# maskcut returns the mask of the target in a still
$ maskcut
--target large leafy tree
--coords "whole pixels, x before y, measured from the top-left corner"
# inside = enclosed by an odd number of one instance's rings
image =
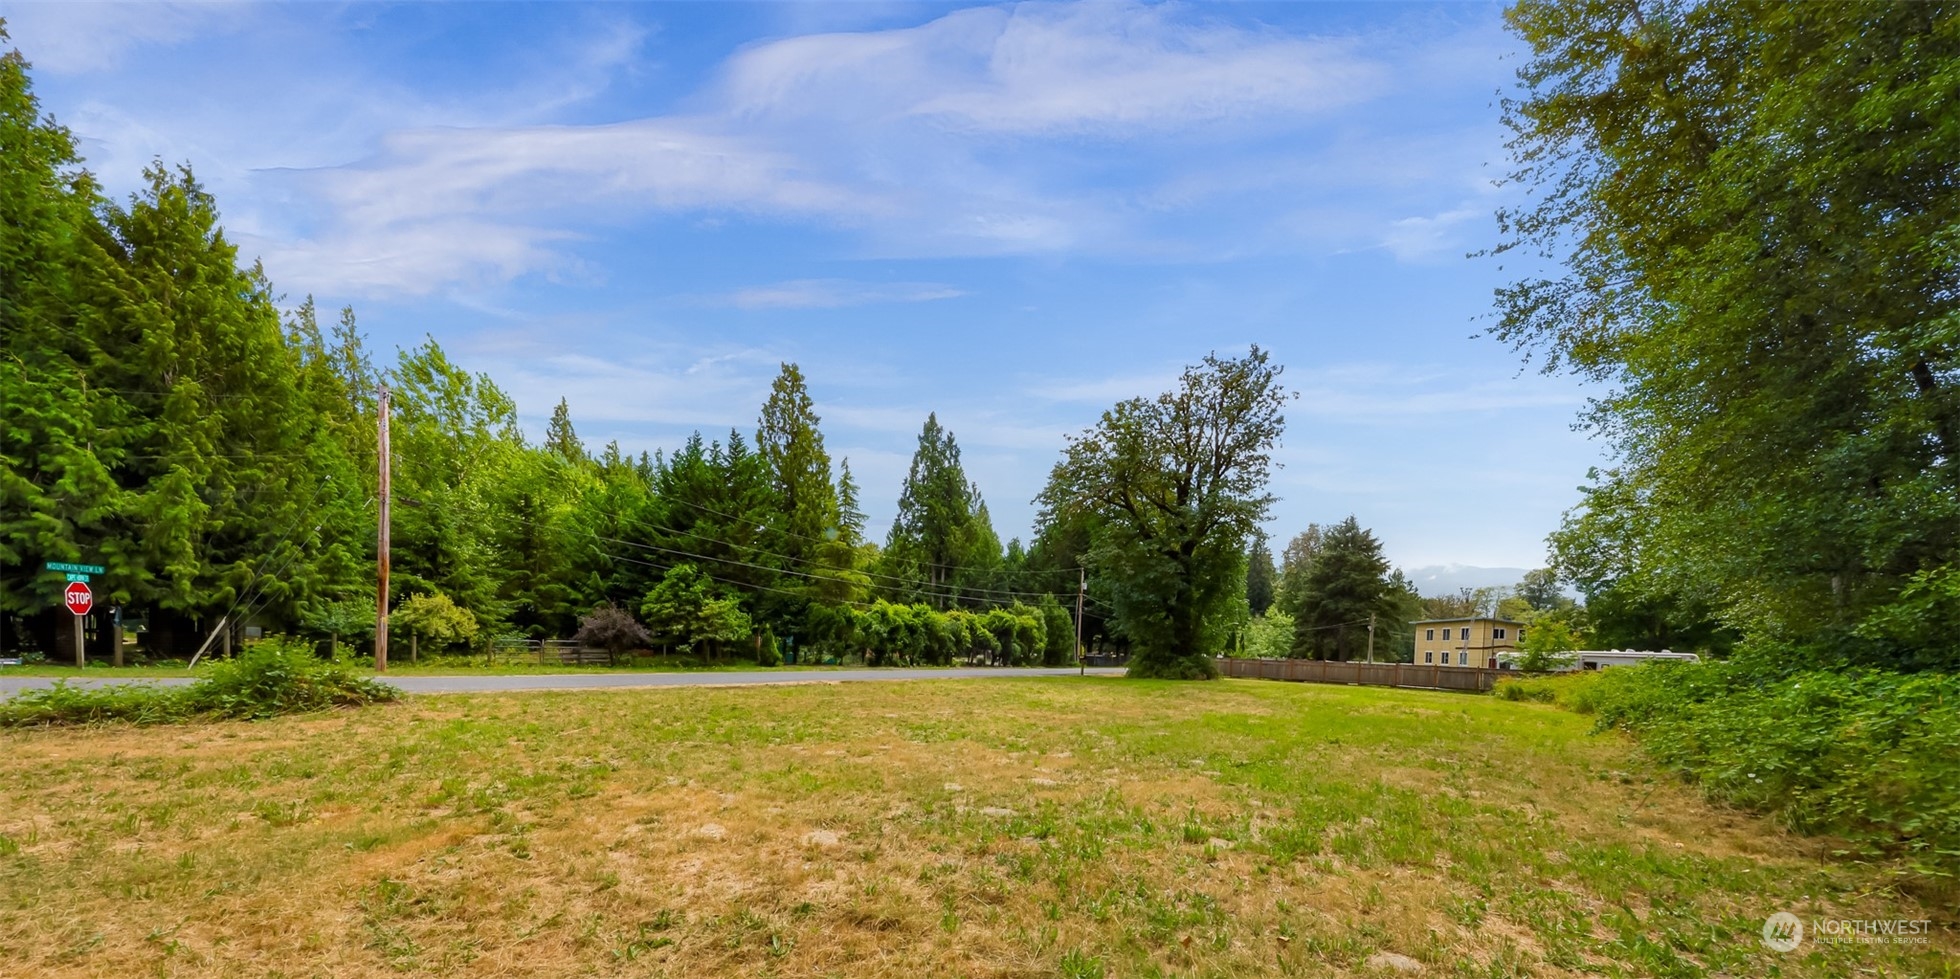
[[[1500,214],[1513,248],[1554,269],[1500,290],[1498,336],[1544,355],[1546,364],[1611,386],[1587,418],[1618,450],[1560,543],[1612,554],[1595,584],[1645,601],[1709,607],[1767,647],[1827,643],[1848,654],[1899,663],[1954,663],[1950,642],[1933,651],[1857,641],[1859,622],[1889,605],[1908,582],[1951,565],[1960,546],[1960,198],[1953,185],[1960,133],[1949,104],[1960,83],[1960,14],[1952,4],[1698,3],[1673,0],[1525,0],[1507,15],[1533,52],[1520,74],[1525,93],[1505,106],[1517,179],[1534,192],[1529,204]]]
[[[1254,346],[1245,357],[1221,358],[1214,354],[1184,371],[1176,388],[1155,398],[1128,399],[1105,412],[1096,426],[1072,438],[1038,501],[1046,524],[1080,513],[1095,515],[1094,538],[1085,556],[1089,569],[1106,582],[1118,627],[1133,641],[1132,675],[1199,679],[1216,675],[1209,658],[1221,648],[1243,586],[1245,548],[1275,501],[1266,488],[1273,450],[1283,432],[1283,408],[1289,397],[1267,352]]]

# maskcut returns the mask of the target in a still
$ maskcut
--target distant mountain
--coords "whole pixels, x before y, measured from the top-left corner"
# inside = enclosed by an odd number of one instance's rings
[[[1484,567],[1450,564],[1412,569],[1405,569],[1405,573],[1414,584],[1421,595],[1432,597],[1453,594],[1463,588],[1473,588],[1516,585],[1529,569],[1496,567]]]

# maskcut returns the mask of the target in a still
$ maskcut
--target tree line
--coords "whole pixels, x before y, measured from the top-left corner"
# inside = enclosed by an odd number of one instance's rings
[[[374,628],[378,394],[385,384],[392,401],[391,624],[410,646],[574,635],[717,656],[860,656],[869,662],[1073,662],[1079,587],[1085,645],[1140,653],[1147,672],[1201,675],[1232,630],[1246,543],[1267,512],[1266,459],[1283,426],[1278,370],[1257,347],[1243,358],[1208,357],[1162,398],[1124,401],[1070,443],[1041,498],[1042,521],[1030,544],[1001,540],[952,432],[928,413],[883,542],[870,537],[848,461],[829,456],[806,379],[796,363],[783,363],[752,429],[693,435],[672,451],[633,453],[584,443],[561,399],[540,442],[524,436],[513,400],[492,378],[456,363],[433,337],[384,358],[368,347],[353,308],[325,311],[310,297],[287,309],[259,264],[241,267],[214,200],[187,166],[151,165],[138,193],[111,201],[81,162],[71,133],[40,115],[24,60],[15,51],[0,59],[0,287],[0,611],[0,647],[54,652],[68,617],[50,561],[99,563],[98,608],[118,607],[149,655],[183,657],[223,624],[314,635],[338,647],[366,642]],[[95,629],[93,656],[106,652],[107,629]]]

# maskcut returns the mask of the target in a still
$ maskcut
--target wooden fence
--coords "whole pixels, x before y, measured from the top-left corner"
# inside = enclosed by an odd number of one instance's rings
[[[1512,673],[1506,670],[1426,665],[1342,662],[1288,659],[1247,659],[1221,658],[1215,661],[1221,674],[1228,677],[1261,678],[1292,681],[1437,689],[1482,692],[1491,690],[1498,679]]]

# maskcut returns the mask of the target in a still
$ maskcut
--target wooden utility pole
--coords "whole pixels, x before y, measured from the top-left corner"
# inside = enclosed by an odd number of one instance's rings
[[[1368,628],[1367,663],[1372,664],[1372,654],[1374,643],[1376,624],[1376,613],[1371,612]]]
[[[378,537],[377,548],[378,602],[374,641],[376,672],[385,672],[387,668],[387,650],[389,599],[391,466],[389,426],[390,416],[390,394],[385,383],[380,386],[378,406]]]
[[[1086,595],[1086,568],[1079,568],[1080,581],[1076,606],[1076,630],[1075,641],[1078,655],[1079,675],[1086,676],[1086,654],[1082,644],[1084,600]]]

